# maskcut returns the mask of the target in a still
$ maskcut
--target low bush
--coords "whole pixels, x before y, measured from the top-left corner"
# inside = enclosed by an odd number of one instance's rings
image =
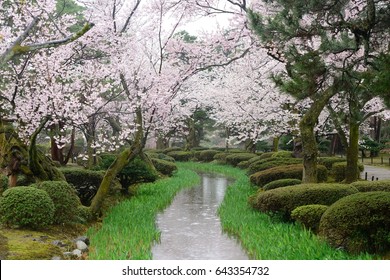
[[[105,174],[105,171],[99,171],[87,170],[82,168],[72,167],[67,168],[60,168],[65,177],[67,182],[72,185],[73,185],[83,205],[89,205],[90,202],[95,195]]]
[[[249,165],[255,162],[262,160],[260,156],[258,154],[257,156],[252,158],[248,160]]]
[[[83,205],[79,205],[76,210],[77,222],[84,224],[85,224],[92,220],[93,216],[89,208]]]
[[[329,207],[329,208],[323,215],[320,222],[319,233],[322,236],[333,246],[338,248],[341,247],[352,253],[364,252],[375,253],[386,253],[390,248],[390,192],[366,192],[364,193],[357,193],[341,199]]]
[[[0,174],[0,194],[8,188],[8,177],[5,175],[1,173]]]
[[[346,160],[345,158],[335,157],[319,157],[317,160],[318,164],[323,165],[330,171],[332,169],[332,165],[335,163],[344,162],[346,162]]]
[[[231,165],[233,166],[237,166],[240,162],[245,161],[246,161],[252,158],[257,157],[257,155],[250,153],[237,153],[233,154],[226,156],[226,162]]]
[[[168,152],[167,155],[173,158],[177,161],[181,161],[185,162],[190,160],[193,156],[193,154],[192,152],[184,151],[170,151],[172,152]]]
[[[264,152],[266,153],[262,153],[259,157],[262,159],[271,158],[274,153],[275,152]]]
[[[198,159],[201,161],[206,162],[210,162],[214,160],[214,156],[219,153],[219,151],[213,150],[204,150],[199,153]]]
[[[167,154],[174,151],[182,151],[183,149],[179,147],[169,147],[171,148],[167,148],[162,151],[164,154]]]
[[[296,158],[274,158],[269,158],[263,159],[253,162],[253,163],[249,165],[247,173],[250,175],[254,173],[278,166],[291,165],[302,163],[302,159]]]
[[[324,183],[322,184],[304,184],[279,188],[267,191],[259,191],[253,199],[252,197],[251,203],[254,208],[267,213],[269,212],[281,214],[286,219],[290,219],[290,215],[291,211],[300,206],[313,204],[330,205],[344,197],[359,192],[353,187],[348,185],[338,184],[328,184]]]
[[[225,152],[219,152],[221,153],[217,153],[214,157],[214,160],[218,162],[218,163],[225,164],[226,164],[226,157],[232,154]]]
[[[336,182],[340,182],[344,180],[346,175],[346,171],[347,163],[345,162],[337,162],[339,163],[335,163],[332,165],[331,174],[334,178]],[[360,163],[358,165],[358,176],[360,179],[360,171],[361,173],[364,169],[364,166]]]
[[[77,213],[77,207],[81,205],[80,201],[74,188],[70,186],[67,182],[63,181],[44,181],[31,186],[36,187],[47,192],[49,196],[52,200],[54,204],[55,210],[53,222],[56,224],[70,223],[76,221]]]
[[[273,158],[292,158],[293,156],[293,152],[289,151],[277,151],[279,152],[275,152],[270,156]]]
[[[291,213],[291,218],[301,224],[306,228],[311,230],[315,233],[319,232],[318,231],[319,226],[321,218],[324,213],[328,208],[328,206],[324,205],[316,204],[312,204],[314,205],[308,205],[300,206],[294,209]]]
[[[303,168],[303,164],[295,164],[293,165],[288,165],[275,167],[255,173],[250,176],[250,181],[257,186],[262,187],[268,183],[276,180],[283,179],[297,179],[302,180]],[[327,170],[324,166],[318,165],[317,167],[318,171],[317,178],[319,182],[326,182],[327,178]]]
[[[283,187],[297,185],[302,184],[302,181],[298,179],[291,179],[287,178],[289,179],[282,179],[273,181],[268,183],[261,188],[264,190],[269,190],[278,188]]]
[[[163,174],[168,176],[172,176],[174,172],[178,171],[177,170],[177,166],[173,163],[165,160],[152,158],[151,160],[157,171],[158,171]]]
[[[358,181],[351,184],[353,186],[360,192],[382,191],[390,192],[390,180],[383,180],[379,181]]]
[[[54,203],[46,191],[31,187],[22,187],[15,187],[8,189],[2,194],[2,198],[0,200],[0,221],[9,226],[15,226],[26,227],[36,229],[52,224],[55,210]]]
[[[249,167],[249,161],[243,161],[239,163],[238,162],[237,167],[241,169],[245,169]]]

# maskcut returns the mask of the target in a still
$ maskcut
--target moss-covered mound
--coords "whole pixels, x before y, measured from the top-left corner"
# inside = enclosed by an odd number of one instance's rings
[[[291,215],[292,219],[303,225],[304,227],[313,231],[314,233],[318,232],[318,230],[321,218],[324,213],[328,208],[328,206],[324,205],[316,204],[312,204],[314,205],[308,205],[300,206],[294,209],[291,213]]]
[[[268,183],[276,180],[283,179],[297,179],[302,180],[303,170],[303,164],[295,164],[293,165],[287,165],[275,167],[258,172],[255,173],[250,176],[250,180],[252,184],[262,187]],[[327,169],[323,166],[319,165],[317,166],[318,172],[317,176],[318,182],[326,182],[327,178]]]
[[[320,223],[319,234],[325,238],[332,246],[345,248],[348,251],[354,253],[365,251],[372,253],[383,253],[390,249],[390,192],[366,192],[364,193],[357,193],[341,199],[329,207],[329,208],[323,215]]]
[[[344,180],[346,175],[347,162],[337,162],[332,165],[331,174],[334,178],[336,182],[340,182]],[[361,173],[364,169],[364,166],[360,163],[358,165],[358,179],[360,176],[360,171]]]
[[[338,184],[304,184],[279,188],[267,191],[259,191],[254,198],[252,198],[250,202],[254,208],[266,213],[268,212],[281,214],[284,218],[289,219],[291,211],[300,206],[313,204],[330,205],[344,197],[359,192],[353,187],[348,185]]]

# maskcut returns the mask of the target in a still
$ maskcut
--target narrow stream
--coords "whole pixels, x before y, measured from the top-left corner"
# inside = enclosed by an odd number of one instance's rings
[[[225,177],[209,174],[200,174],[201,178],[201,185],[193,188],[184,190],[177,194],[171,205],[162,213],[157,216],[157,226],[161,232],[161,242],[153,247],[152,251],[154,260],[194,260],[198,259],[207,260],[244,260],[248,258],[237,241],[222,232],[219,218],[217,214],[218,205],[222,202],[227,186],[232,182]]]

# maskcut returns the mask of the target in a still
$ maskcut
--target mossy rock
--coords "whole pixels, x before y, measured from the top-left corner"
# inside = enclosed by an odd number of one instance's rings
[[[308,205],[300,206],[294,209],[291,213],[291,218],[296,221],[307,229],[308,229],[317,234],[321,218],[324,213],[328,208],[329,206],[317,204],[311,204],[313,205]]]
[[[303,170],[303,164],[294,164],[290,165],[279,166],[271,168],[252,174],[250,178],[251,183],[257,186],[262,187],[268,183],[276,180],[283,179],[297,179],[302,180]],[[317,176],[318,182],[327,182],[327,170],[324,166],[318,165],[317,168]]]
[[[313,204],[330,205],[342,198],[358,192],[354,187],[342,184],[328,184],[325,183],[321,184],[305,184],[283,187],[267,191],[258,191],[255,198],[251,200],[251,203],[254,208],[266,213],[277,213],[282,215],[285,219],[289,220],[290,218],[291,211],[300,206]]]
[[[262,189],[266,191],[269,190],[278,188],[283,187],[297,185],[302,184],[302,181],[298,179],[292,179],[288,178],[286,179],[282,179],[273,181],[263,186]]]
[[[353,186],[360,192],[366,192],[379,191],[383,191],[390,192],[390,180],[382,180],[378,181],[358,181],[351,184]]]
[[[1,223],[11,226],[16,226],[35,229],[44,227],[53,223],[55,208],[54,203],[46,191],[31,187],[24,187],[14,187],[6,190],[2,195],[0,202],[0,219]]]
[[[322,236],[333,246],[337,248],[343,248],[349,252],[354,253],[366,252],[373,253],[387,253],[390,249],[390,192],[367,192],[354,194],[341,199],[333,204],[329,208],[323,215],[320,222],[319,233]]]

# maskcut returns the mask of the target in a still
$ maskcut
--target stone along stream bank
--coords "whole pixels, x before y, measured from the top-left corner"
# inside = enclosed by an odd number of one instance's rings
[[[217,214],[217,210],[224,197],[225,192],[228,186],[232,181],[223,176],[211,174],[201,173],[201,185],[188,189],[186,189],[177,194],[171,205],[162,213],[157,216],[157,226],[161,232],[161,236],[160,243],[155,245],[152,249],[153,259],[158,260],[168,259],[191,260],[200,259],[207,260],[221,260],[225,259],[236,260],[244,260],[248,258],[238,242],[233,238],[222,232],[219,218]]]

